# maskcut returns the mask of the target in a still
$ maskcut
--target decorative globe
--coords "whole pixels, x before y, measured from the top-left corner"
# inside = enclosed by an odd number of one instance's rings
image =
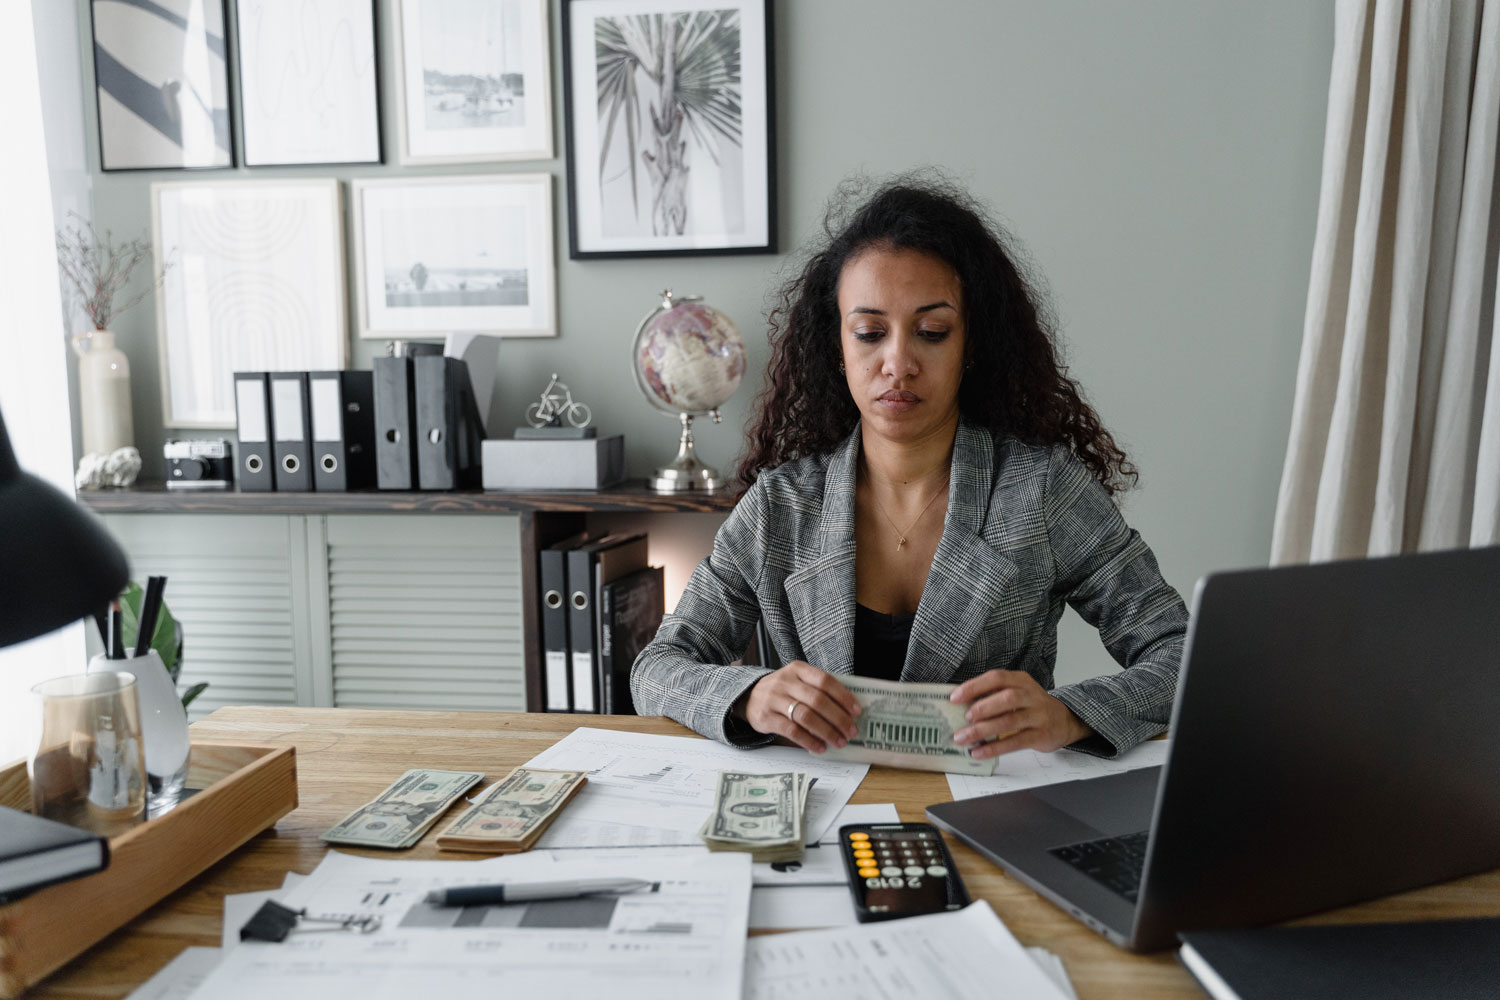
[[[742,382],[747,363],[744,341],[735,323],[696,296],[675,298],[670,290],[663,292],[660,305],[640,322],[632,345],[632,368],[640,391],[655,408],[678,419],[681,427],[677,456],[669,465],[657,469],[649,481],[650,488],[666,493],[694,490],[714,492],[727,486],[718,471],[697,459],[691,428],[694,415],[707,414],[720,421],[719,407],[729,400]]]
[[[638,330],[633,350],[636,373],[643,392],[653,404],[671,413],[710,414],[730,399],[742,381],[747,364],[744,340],[736,325],[726,315],[694,297],[673,300],[670,292],[664,294],[662,306],[646,317]]]

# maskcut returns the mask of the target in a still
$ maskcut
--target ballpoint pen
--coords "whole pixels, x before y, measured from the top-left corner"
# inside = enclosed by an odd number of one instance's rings
[[[578,879],[538,882],[465,886],[434,890],[427,894],[425,901],[438,906],[476,906],[556,899],[577,898],[599,894],[617,895],[654,887],[659,884],[650,880],[631,878],[602,878],[598,879]]]

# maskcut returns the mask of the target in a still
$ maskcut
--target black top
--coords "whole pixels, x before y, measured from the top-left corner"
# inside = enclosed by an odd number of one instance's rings
[[[856,612],[853,672],[860,676],[899,680],[905,660],[915,614],[889,615],[872,610],[861,604],[856,604]]]

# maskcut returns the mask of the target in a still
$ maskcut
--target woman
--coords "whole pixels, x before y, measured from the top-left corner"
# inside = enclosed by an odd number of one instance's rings
[[[1166,728],[1187,624],[1187,610],[1137,533],[1126,525],[1112,498],[1136,473],[1063,368],[1033,292],[990,225],[965,195],[942,186],[898,182],[883,187],[836,228],[785,288],[772,318],[772,359],[740,477],[748,486],[677,605],[635,664],[630,682],[638,711],[671,716],[705,735],[745,747],[783,738],[818,754],[853,737],[859,704],[837,678],[850,673],[916,682],[960,682],[951,699],[968,706],[968,724],[954,736],[978,760],[1024,748],[1048,751],[1067,746],[1111,757]],[[1057,623],[1067,602],[1095,627],[1124,672],[1053,689]],[[761,617],[784,666],[778,670],[734,664]]]

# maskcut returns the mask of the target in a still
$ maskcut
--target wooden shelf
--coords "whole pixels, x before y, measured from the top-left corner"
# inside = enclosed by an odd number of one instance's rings
[[[225,514],[303,516],[355,514],[514,515],[519,520],[523,667],[528,711],[543,711],[540,589],[538,585],[538,550],[584,529],[588,514],[630,514],[727,513],[734,507],[738,493],[660,495],[647,489],[644,481],[632,481],[610,490],[536,493],[470,491],[434,492],[363,491],[338,493],[169,490],[161,483],[145,483],[122,489],[83,490],[78,493],[79,502],[101,514],[164,514],[190,516]]]
[[[733,508],[739,493],[666,495],[647,490],[644,481],[632,481],[607,491],[547,492],[543,493],[467,491],[437,492],[366,491],[337,493],[255,492],[192,490],[170,490],[160,483],[139,484],[124,489],[79,490],[78,501],[100,513],[269,513],[298,514],[418,512],[427,513],[480,514],[631,512],[725,512]]]

